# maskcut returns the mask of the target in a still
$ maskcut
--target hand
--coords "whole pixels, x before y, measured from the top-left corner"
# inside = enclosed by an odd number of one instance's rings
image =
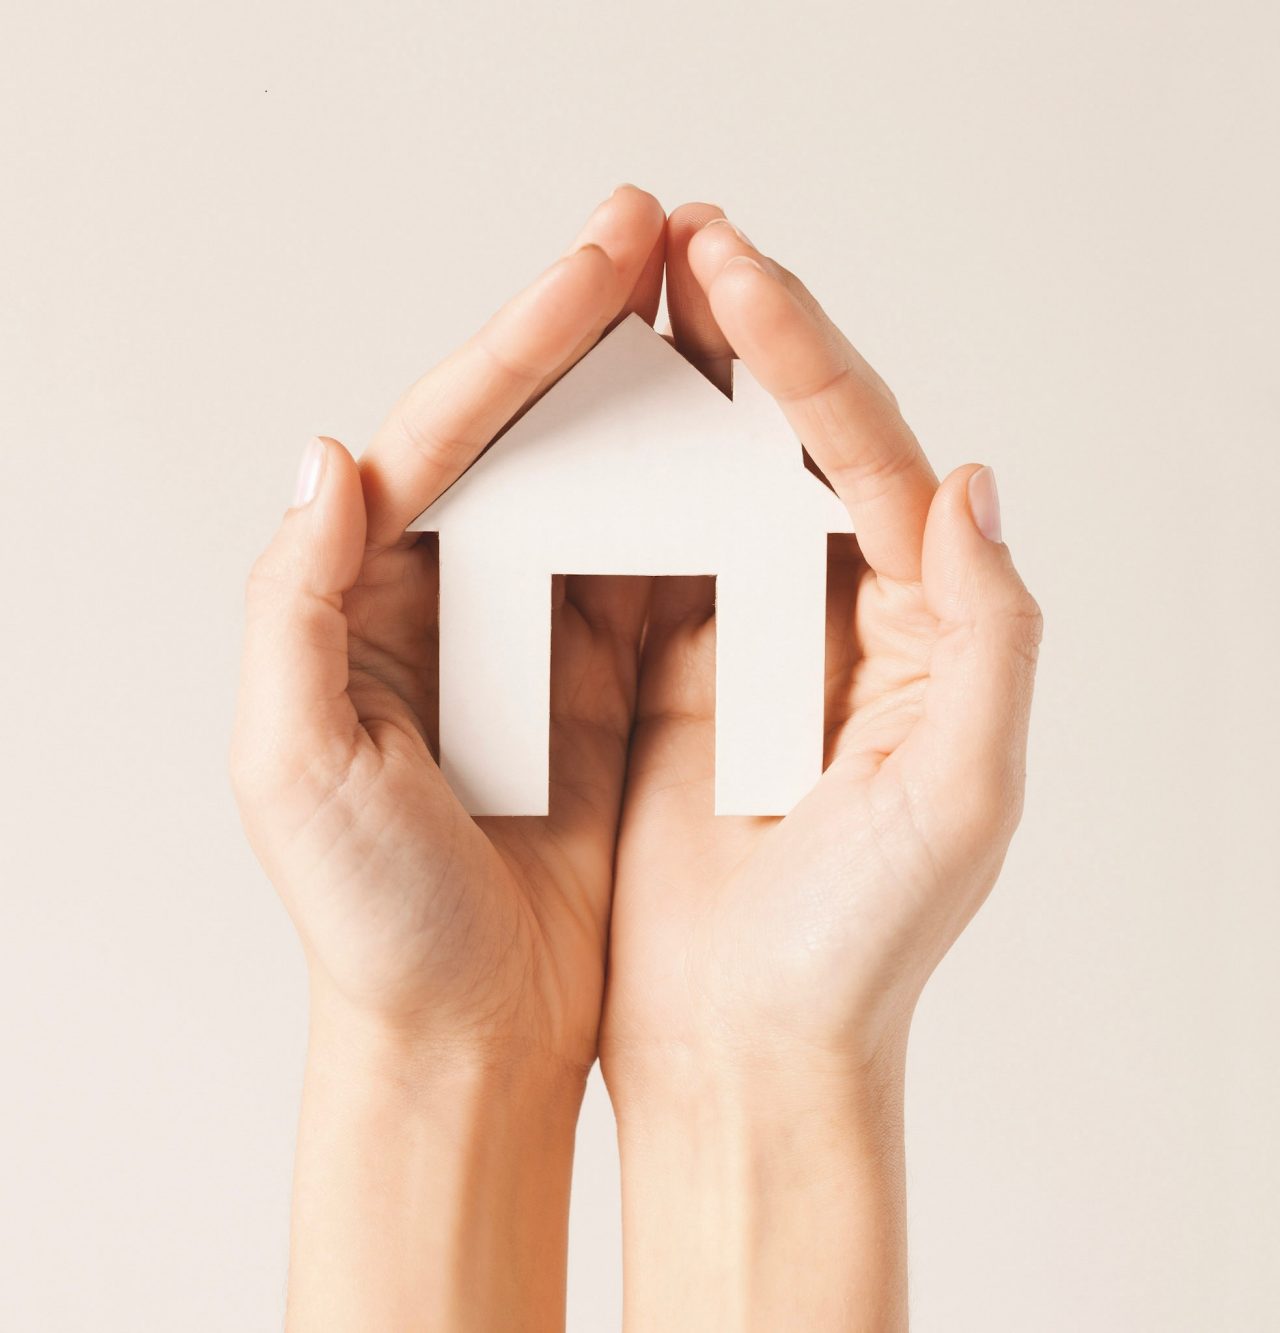
[[[735,1310],[767,1327],[892,1327],[902,1318],[900,1168],[895,1165],[906,1029],[923,983],[992,887],[1021,810],[1026,735],[1040,618],[1003,545],[990,470],[964,466],[939,485],[889,391],[794,276],[761,254],[711,207],[687,206],[668,220],[668,299],[676,345],[723,387],[735,352],[773,396],[853,517],[857,540],[833,538],[828,603],[826,772],[808,796],[781,820],[713,815],[714,587],[706,578],[655,584],[646,637],[618,853],[602,1063],[621,1126],[630,1312],[637,1321],[665,1327],[680,1309],[680,1327],[735,1327]],[[719,1264],[707,1252],[750,1236],[755,1224],[788,1258],[772,1265],[742,1251]],[[871,1280],[862,1267],[875,1256],[897,1256]],[[835,1280],[795,1283],[796,1264]],[[726,1285],[707,1280],[708,1271],[734,1275]]]
[[[613,319],[635,310],[652,322],[660,294],[665,216],[653,196],[623,186],[593,214],[571,251],[403,397],[358,465],[336,441],[318,441],[305,459],[298,498],[249,580],[246,649],[231,767],[247,833],[300,931],[312,981],[313,1033],[296,1188],[291,1314],[312,1330],[321,1310],[350,1309],[353,1327],[416,1327],[421,1319],[463,1328],[463,1316],[413,1289],[415,1281],[447,1283],[459,1228],[439,1227],[410,1271],[387,1256],[450,1212],[438,1192],[456,1186],[454,1203],[467,1217],[485,1213],[478,1173],[490,1178],[494,1237],[528,1233],[527,1268],[473,1243],[468,1262],[480,1265],[486,1299],[507,1290],[521,1313],[490,1311],[506,1328],[553,1321],[563,1284],[563,1225],[573,1121],[597,1043],[615,838],[647,588],[627,580],[561,580],[553,591],[554,672],[550,816],[537,819],[472,820],[451,793],[434,760],[436,549],[403,531],[520,411],[591,347]],[[506,1169],[524,1170],[529,1195],[520,1220],[509,1216],[522,1200]],[[523,1157],[508,1147],[514,1120],[535,1140]],[[483,1327],[486,1307],[473,1292],[466,1317]],[[378,1138],[362,1147],[357,1122]]]
[[[618,315],[636,309],[652,321],[661,282],[663,210],[651,196],[625,186],[595,213],[572,250],[465,345],[404,395],[359,465],[333,440],[319,444],[302,480],[317,491],[292,507],[248,583],[247,640],[233,758],[234,782],[249,837],[298,927],[316,987],[363,1014],[487,1056],[534,1051],[582,1076],[594,1061],[618,806],[632,712],[635,647],[643,619],[645,591],[626,580],[561,581],[554,601],[555,679],[551,813],[547,819],[472,819],[451,793],[434,760],[436,713],[434,662],[437,561],[434,542],[403,535],[405,526],[449,485],[514,416],[583,354]]]

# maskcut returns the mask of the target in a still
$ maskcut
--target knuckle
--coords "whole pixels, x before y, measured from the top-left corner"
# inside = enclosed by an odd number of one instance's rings
[[[269,547],[255,559],[249,570],[245,584],[245,600],[250,605],[260,603],[277,594],[284,581],[277,561]]]
[[[919,461],[919,449],[913,436],[905,432],[887,433],[880,449],[852,460],[847,469],[848,475],[873,496],[887,491],[902,478],[912,473]]]
[[[515,387],[532,388],[549,373],[549,369],[537,362],[526,359],[518,351],[498,345],[494,338],[482,332],[475,340],[476,348],[487,361],[492,371]]]
[[[855,367],[848,365],[816,387],[807,387],[795,399],[808,419],[809,429],[822,437],[841,442],[835,458],[827,460],[828,479],[838,488],[845,486],[857,489],[860,499],[871,501],[889,492],[920,469],[923,456],[917,439],[900,412],[896,400],[882,383],[869,383]]]
[[[1033,667],[1036,663],[1043,636],[1043,614],[1037,601],[1024,587],[1000,610],[999,617],[1000,629],[1013,655]]]
[[[418,414],[401,407],[393,412],[391,422],[396,437],[407,452],[417,460],[419,464],[432,473],[452,470],[472,452],[468,442],[436,431]]]
[[[777,391],[774,396],[780,403],[821,407],[836,396],[840,390],[852,381],[855,373],[852,365],[842,359],[834,369],[826,369],[814,376],[797,379],[785,388]]]
[[[1038,643],[1043,635],[1043,612],[1038,602],[1030,592],[1023,587],[1018,606],[1018,615],[1026,627],[1028,632],[1033,635]]]
[[[1043,615],[1038,604],[1028,594],[1026,606],[1020,610],[1017,617],[1018,633],[1017,644],[1019,651],[1033,666],[1036,662],[1043,637]]]

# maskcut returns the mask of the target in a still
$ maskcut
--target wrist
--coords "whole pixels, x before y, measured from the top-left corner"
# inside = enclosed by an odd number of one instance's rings
[[[882,1049],[872,1063],[851,1065],[841,1061],[781,1061],[766,1059],[707,1062],[687,1053],[667,1052],[662,1060],[632,1065],[621,1075],[615,1068],[605,1071],[622,1142],[646,1151],[674,1138],[717,1159],[719,1171],[752,1174],[769,1166],[770,1154],[758,1163],[762,1148],[777,1147],[780,1135],[811,1152],[855,1157],[875,1153],[901,1137],[905,1074],[905,1041]]]
[[[444,1042],[411,1024],[389,1022],[349,1006],[331,994],[314,994],[295,1178],[288,1327],[311,1330],[333,1328],[551,1329],[562,1326],[569,1189],[582,1079],[557,1063],[486,1043]]]
[[[622,1165],[627,1328],[870,1327],[889,1330],[905,1326],[905,1189],[903,1175],[903,1045],[886,1050],[873,1065],[852,1069],[826,1062],[801,1068],[772,1061],[698,1067],[681,1059],[629,1071],[626,1094],[616,1098]],[[799,1290],[796,1274],[808,1275]]]
[[[486,1098],[505,1092],[542,1105],[575,1122],[589,1071],[555,1054],[499,1033],[441,1032],[437,1023],[402,1016],[390,1017],[353,1004],[331,987],[312,981],[307,1065],[323,1065],[365,1089],[396,1092],[407,1101],[444,1098]]]
[[[660,1121],[678,1107],[688,1112],[706,1103],[736,1117],[766,1117],[773,1113],[800,1113],[805,1106],[839,1106],[865,1117],[874,1114],[877,1106],[901,1101],[911,1016],[909,1012],[879,1027],[873,1037],[837,1046],[820,1046],[797,1039],[745,1042],[739,1039],[680,1041],[613,1040],[601,1045],[601,1066],[619,1122]]]

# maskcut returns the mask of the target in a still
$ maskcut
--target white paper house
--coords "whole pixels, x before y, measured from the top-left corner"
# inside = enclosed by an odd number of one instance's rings
[[[715,807],[717,814],[786,814],[815,782],[822,771],[827,533],[853,530],[846,509],[803,464],[802,450],[779,409],[740,362],[735,363],[732,402],[638,317],[620,323],[409,528],[440,533],[439,733],[443,773],[472,814],[537,815],[548,809],[551,599],[552,574],[716,575],[716,690]]]

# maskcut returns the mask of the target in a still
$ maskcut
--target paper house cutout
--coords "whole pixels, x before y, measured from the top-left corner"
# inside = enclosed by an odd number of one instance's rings
[[[774,816],[788,812],[822,774],[827,533],[853,531],[845,506],[804,466],[801,448],[779,408],[740,361],[735,363],[730,401],[638,316],[625,319],[553,387],[443,495],[410,525],[410,530],[440,532],[439,735],[443,773],[470,814],[539,816],[548,810],[552,574],[716,575],[715,813]]]

